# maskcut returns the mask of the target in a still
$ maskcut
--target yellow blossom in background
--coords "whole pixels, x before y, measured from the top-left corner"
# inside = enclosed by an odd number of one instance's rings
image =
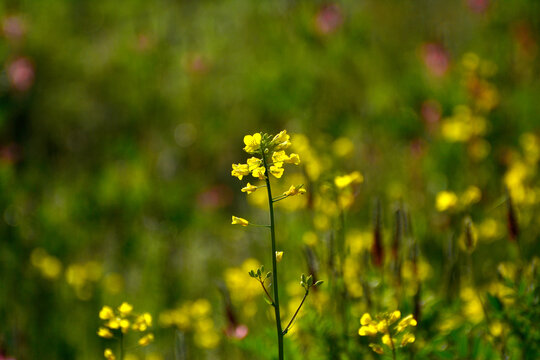
[[[112,332],[108,329],[106,328],[100,327],[97,333],[99,337],[108,338],[112,338],[113,336]]]
[[[243,192],[247,192],[245,193],[250,194],[254,192],[258,189],[257,186],[251,185],[250,183],[246,183],[248,184],[243,188],[240,190]]]
[[[357,171],[355,171],[351,173],[350,174],[341,176],[337,176],[334,180],[335,185],[340,189],[342,189],[352,184],[355,184],[362,183],[364,179],[361,173]]]
[[[99,318],[103,320],[108,320],[114,318],[114,312],[112,308],[108,306],[103,306],[99,313]]]
[[[32,251],[31,258],[31,262],[33,266],[39,269],[43,277],[52,280],[58,278],[62,270],[62,263],[55,257],[48,254],[43,248],[37,248]]]
[[[123,316],[129,315],[132,311],[133,310],[133,306],[130,304],[126,302],[123,302],[118,308],[118,309]]]
[[[138,340],[138,344],[142,346],[146,346],[150,344],[154,339],[154,335],[152,333],[148,333],[150,334],[147,334]]]
[[[283,251],[276,251],[275,257],[276,255],[276,260],[277,262],[281,262],[281,261],[283,257]]]
[[[396,329],[398,333],[403,331],[404,330],[408,327],[411,326],[415,327],[417,325],[417,321],[414,319],[413,315],[409,315],[405,317],[398,323],[398,324]]]
[[[469,206],[469,205],[477,203],[481,200],[482,196],[481,190],[478,187],[474,186],[469,186],[463,193],[460,198],[461,203],[465,206]]]
[[[249,224],[249,222],[245,219],[239,217],[233,216],[232,217],[232,222],[231,224],[235,225],[248,226]]]
[[[258,151],[260,151],[261,139],[261,135],[260,133],[256,133],[252,135],[246,135],[244,138],[244,143],[246,146],[245,145],[244,150],[248,153],[254,153]]]
[[[376,353],[380,355],[384,354],[384,350],[383,349],[380,345],[371,343],[373,344],[369,344],[369,347]]]
[[[415,339],[415,337],[413,334],[407,333],[409,334],[405,334],[402,339],[401,344],[402,347],[407,345],[408,344],[414,343]]]
[[[487,218],[478,225],[478,229],[479,239],[487,241],[490,241],[498,237],[502,234],[503,230],[503,226],[499,222],[492,218]]]
[[[345,137],[341,137],[334,141],[332,145],[333,150],[337,157],[345,157],[351,154],[354,150],[354,144],[349,138]]]
[[[104,355],[105,359],[110,360],[115,360],[116,358],[112,351],[112,350],[107,348],[106,350],[105,348]]]
[[[466,287],[461,290],[460,296],[464,304],[462,308],[463,313],[466,318],[473,323],[478,323],[483,320],[484,314],[481,300],[479,298],[474,289],[470,287]]]
[[[442,191],[437,194],[436,199],[436,209],[440,212],[446,211],[447,210],[452,209],[457,205],[458,199],[455,193],[450,191]]]

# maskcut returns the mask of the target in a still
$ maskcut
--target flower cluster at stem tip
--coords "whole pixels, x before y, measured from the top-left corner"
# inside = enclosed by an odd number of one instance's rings
[[[416,326],[417,322],[412,315],[409,315],[397,322],[401,317],[401,312],[397,310],[389,313],[384,313],[377,315],[376,320],[373,320],[370,314],[366,313],[362,316],[360,321],[361,325],[358,332],[360,336],[366,336],[375,337],[382,334],[380,341],[394,352],[397,346],[404,347],[414,342],[415,338],[414,334],[409,332],[410,328]],[[384,354],[384,349],[380,344],[372,343],[368,346],[370,346],[373,351],[379,354]]]
[[[256,133],[252,135],[246,135],[244,138],[244,151],[253,156],[247,159],[246,163],[232,164],[232,168],[231,175],[241,180],[246,176],[250,175],[256,179],[263,180],[267,180],[267,172],[277,178],[281,178],[284,172],[284,164],[300,165],[300,155],[293,153],[287,154],[286,151],[291,145],[290,136],[285,129],[274,136],[268,134]],[[272,201],[278,201],[288,197],[306,193],[306,189],[301,185],[291,185],[289,189]],[[254,185],[249,182],[240,190],[248,195],[267,185]],[[249,225],[249,221],[245,219],[233,216],[231,224],[245,226]]]
[[[148,331],[152,324],[152,316],[148,313],[137,314],[133,313],[133,306],[127,302],[123,302],[117,309],[114,309],[109,306],[103,306],[99,313],[99,318],[105,322],[97,331],[98,336],[109,339],[116,338],[121,338],[130,330],[137,331],[144,334],[142,336],[138,341],[139,346],[148,346],[154,339],[154,335]],[[108,360],[115,360],[116,358],[112,350],[108,348],[104,352],[104,357]]]

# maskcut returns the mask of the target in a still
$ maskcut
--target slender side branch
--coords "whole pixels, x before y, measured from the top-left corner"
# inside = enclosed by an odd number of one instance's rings
[[[275,304],[271,296],[267,290],[264,284],[264,281],[260,281],[262,287],[266,295],[270,301],[272,306],[276,307],[275,306]]]
[[[294,320],[299,312],[305,301],[309,293],[309,291],[306,291],[302,300],[299,306],[288,324],[283,332],[283,335],[287,334],[287,333],[291,326]]]

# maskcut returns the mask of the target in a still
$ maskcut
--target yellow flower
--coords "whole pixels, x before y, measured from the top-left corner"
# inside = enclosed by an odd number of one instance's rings
[[[405,333],[402,339],[401,344],[402,347],[407,345],[408,344],[414,343],[415,339],[415,337],[413,334],[407,333],[406,335]]]
[[[437,194],[436,199],[436,209],[440,212],[442,212],[455,207],[457,203],[458,199],[455,193],[450,191],[442,191]]]
[[[279,262],[282,260],[283,256],[283,251],[276,251],[276,261]]]
[[[396,328],[398,333],[410,326],[415,326],[417,325],[417,321],[414,319],[412,314],[405,317],[398,323],[397,328]]]
[[[360,322],[363,326],[369,325],[373,323],[373,321],[369,313],[366,313],[362,315]]]
[[[341,189],[346,187],[352,184],[362,183],[363,181],[363,177],[361,173],[357,171],[355,171],[347,175],[339,176],[337,176],[334,180],[335,186]]]
[[[272,165],[269,170],[271,174],[275,176],[277,178],[281,178],[282,174],[283,176],[284,169],[281,167],[276,166],[278,165]]]
[[[376,353],[382,355],[384,352],[383,348],[379,345],[377,344],[373,344],[373,343],[369,345],[372,350]]]
[[[248,164],[232,164],[233,171],[232,169],[231,174],[231,175],[238,178],[240,180],[242,180],[243,176],[246,176],[250,174],[250,172]]]
[[[359,331],[358,332],[360,336],[375,336],[377,333],[377,327],[373,324],[368,324],[370,325],[360,327]]]
[[[278,150],[283,150],[287,148],[291,145],[291,142],[289,141],[290,137],[287,133],[287,132],[288,131],[284,130],[279,133],[279,134],[275,135],[271,142],[271,143],[275,148],[273,149]]]
[[[243,150],[249,153],[254,153],[259,151],[261,146],[261,135],[260,133],[256,133],[252,135],[246,135],[244,138],[244,144],[246,145]]]
[[[401,313],[398,309],[391,314],[389,321],[391,323],[393,323],[401,318]]]
[[[108,338],[112,338],[113,336],[112,332],[108,329],[106,328],[100,327],[97,333],[99,337]]]
[[[261,167],[256,168],[252,170],[252,176],[256,178],[263,179],[265,179],[265,169],[262,165]]]
[[[142,346],[146,346],[150,344],[154,339],[154,335],[152,333],[148,333],[150,334],[147,334],[141,338],[139,339],[138,344]]]
[[[104,357],[108,360],[115,360],[116,358],[111,349],[107,348],[104,352]]]
[[[384,333],[387,332],[388,326],[387,320],[381,320],[377,325],[377,329],[380,333]]]
[[[120,319],[120,325],[122,332],[123,333],[127,333],[128,329],[129,331],[130,321],[126,319],[122,319],[121,321]]]
[[[386,345],[391,348],[393,348],[393,340],[388,334],[384,334],[382,338],[382,343]]]
[[[114,317],[114,313],[112,308],[108,306],[103,306],[99,313],[99,318],[103,320],[108,320],[113,318]]]
[[[106,326],[110,328],[111,329],[119,329],[120,327],[120,319],[118,318],[114,318],[109,320]]]
[[[133,308],[134,307],[130,304],[126,302],[123,302],[118,308],[118,309],[123,317],[124,316],[128,315],[132,312]]]
[[[286,151],[283,150],[279,151],[275,151],[272,155],[272,159],[273,163],[279,166],[282,166],[282,163],[289,159],[289,156],[284,152]]]
[[[298,194],[302,194],[306,193],[306,191],[303,187],[302,189],[302,185],[297,186],[291,185],[291,186],[288,190],[283,193],[283,195],[288,196],[293,196]]]
[[[245,193],[250,194],[254,192],[259,188],[255,186],[250,184],[251,183],[247,183],[247,185],[243,188],[240,190],[243,192],[247,192]]]
[[[251,171],[258,167],[260,167],[262,160],[256,157],[252,157],[248,159],[247,158],[247,163],[249,171]]]
[[[237,225],[248,226],[249,224],[249,222],[245,219],[239,217],[233,216],[232,217],[232,223],[233,225]]]

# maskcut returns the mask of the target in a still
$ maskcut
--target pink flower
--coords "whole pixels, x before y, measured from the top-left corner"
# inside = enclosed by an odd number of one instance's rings
[[[5,17],[2,21],[2,33],[8,40],[15,41],[22,39],[26,33],[26,27],[24,21],[18,16],[13,15]]]
[[[343,22],[343,18],[341,10],[338,5],[334,4],[330,4],[322,7],[317,14],[315,18],[315,25],[317,32],[326,35],[334,32]]]
[[[448,54],[442,45],[434,43],[428,43],[423,45],[422,50],[422,55],[425,65],[430,73],[435,76],[440,77],[444,76],[448,70],[449,66],[449,58]]]
[[[7,72],[9,81],[12,87],[18,91],[24,92],[30,89],[34,82],[35,71],[34,70],[34,66],[30,59],[24,57],[20,57],[10,62],[7,66]]]

